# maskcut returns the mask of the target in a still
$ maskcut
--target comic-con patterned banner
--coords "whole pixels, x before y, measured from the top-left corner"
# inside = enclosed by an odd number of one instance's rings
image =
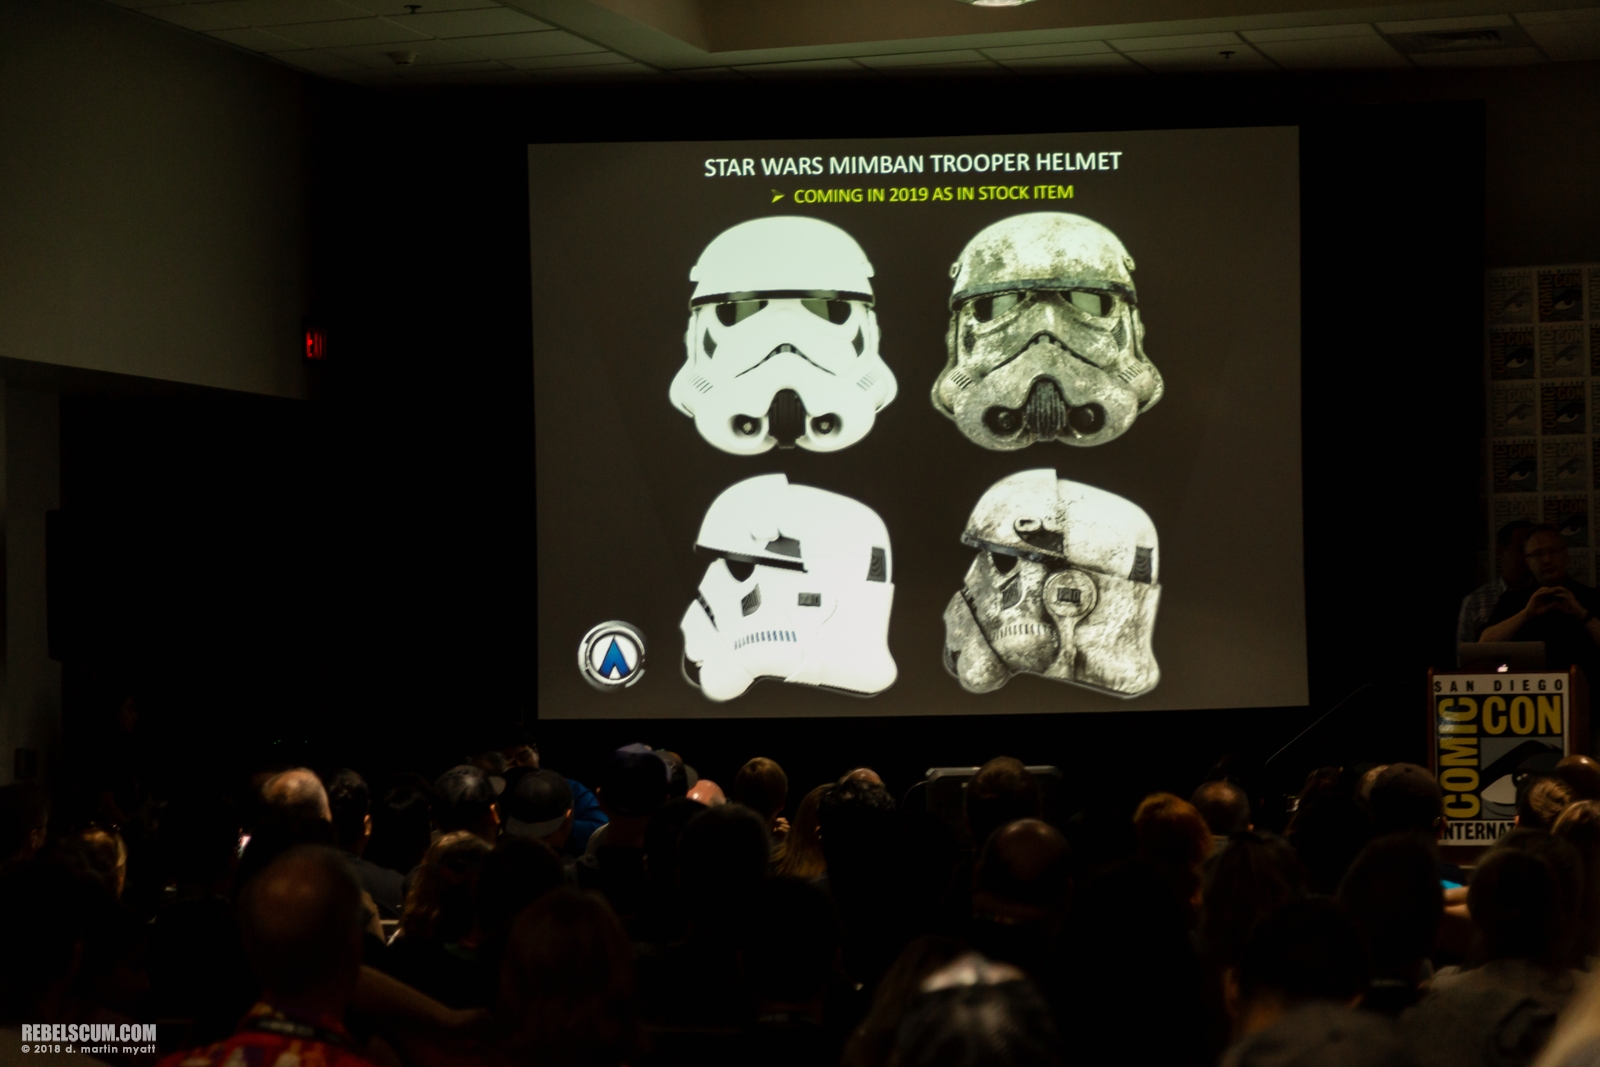
[[[1600,508],[1600,264],[1575,265],[1494,270],[1487,273],[1485,350],[1488,378],[1488,557],[1492,561],[1494,532],[1514,518],[1551,523],[1562,531],[1571,547],[1569,569],[1574,579],[1592,585],[1596,575],[1590,517]]]

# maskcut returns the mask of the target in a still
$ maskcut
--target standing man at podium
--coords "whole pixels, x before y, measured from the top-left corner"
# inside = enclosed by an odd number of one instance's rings
[[[1529,532],[1523,551],[1532,578],[1506,591],[1498,601],[1480,638],[1482,642],[1539,641],[1545,644],[1545,668],[1557,671],[1577,663],[1590,678],[1596,678],[1600,657],[1600,591],[1572,580],[1567,574],[1568,554],[1566,543],[1554,526],[1537,525]]]

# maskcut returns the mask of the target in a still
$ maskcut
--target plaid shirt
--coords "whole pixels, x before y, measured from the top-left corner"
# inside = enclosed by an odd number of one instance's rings
[[[1508,588],[1506,582],[1498,577],[1468,594],[1463,600],[1459,611],[1456,639],[1458,644],[1476,642],[1487,625],[1495,605]]]

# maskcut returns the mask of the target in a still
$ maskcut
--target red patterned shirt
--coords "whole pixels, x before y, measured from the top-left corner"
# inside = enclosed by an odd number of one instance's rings
[[[176,1053],[162,1060],[158,1067],[374,1067],[355,1051],[348,1032],[334,1019],[310,1021],[290,1016],[262,1001],[250,1009],[232,1036],[206,1047]]]

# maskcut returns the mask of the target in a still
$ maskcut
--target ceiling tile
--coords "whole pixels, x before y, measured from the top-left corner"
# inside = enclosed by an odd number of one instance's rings
[[[1504,14],[1487,14],[1478,16],[1469,16],[1386,22],[1377,23],[1378,29],[1385,34],[1402,33],[1428,33],[1513,25],[1511,18]]]
[[[272,29],[274,33],[315,48],[357,46],[420,41],[426,38],[392,21],[380,18],[361,18],[324,22],[319,22],[277,26]]]
[[[813,72],[865,73],[865,69],[849,59],[822,59],[759,64],[739,65],[734,69],[753,75],[784,75]]]
[[[1519,14],[1517,18],[1531,38],[1555,61],[1576,61],[1600,59],[1600,7],[1575,11]]]
[[[190,30],[205,32],[219,29],[240,28],[247,26],[245,22],[224,12],[212,10],[215,4],[184,4],[145,10],[145,13]]]
[[[1247,45],[1235,42],[1231,45],[1227,44],[1198,47],[1133,52],[1130,57],[1141,65],[1151,69],[1165,71],[1222,71],[1271,70],[1273,66],[1267,59]],[[1232,56],[1223,56],[1224,51],[1231,52]]]
[[[505,34],[553,29],[551,25],[521,13],[504,8],[491,8],[477,10],[430,13],[424,11],[414,15],[395,16],[393,21],[430,36],[444,39]]]
[[[482,62],[482,58],[445,42],[426,40],[422,41],[391,42],[336,48],[336,53],[365,67],[383,69],[392,67],[426,65],[442,63]],[[391,52],[415,53],[416,59],[410,64],[399,64],[390,56]]]
[[[190,5],[218,20],[227,20],[229,24],[256,27],[360,18],[366,14],[363,10],[337,0],[217,0],[209,3]]]
[[[304,50],[291,52],[281,52],[273,54],[273,58],[290,65],[318,73],[333,74],[341,74],[362,69],[358,64],[334,53],[315,50]]]
[[[624,64],[632,62],[629,58],[609,51],[603,51],[583,54],[553,55],[533,57],[513,58],[505,60],[506,65],[520,69],[531,70],[586,66],[598,66]]]
[[[454,44],[486,57],[505,60],[554,55],[566,55],[604,51],[604,47],[562,31],[548,30],[539,32],[519,33],[453,39]]]
[[[1506,66],[1535,64],[1545,62],[1545,56],[1535,47],[1518,47],[1498,49],[1482,49],[1456,52],[1422,53],[1413,54],[1411,58],[1419,66],[1431,68]]]
[[[1029,59],[1112,52],[1110,46],[1101,41],[1078,41],[1028,45],[1003,46],[980,49],[982,52],[992,58],[1008,62],[1013,59]]]
[[[1005,65],[1014,70],[1036,72],[1054,69],[1063,70],[1091,69],[1101,71],[1120,71],[1137,74],[1142,69],[1125,56],[1109,50],[1105,53],[1086,55],[1041,57],[1004,60]]]
[[[1205,33],[1114,39],[1110,43],[1119,50],[1125,52],[1137,52],[1151,50],[1170,50],[1239,44],[1240,38],[1232,32]]]
[[[953,50],[946,51],[916,52],[854,57],[856,61],[869,67],[898,67],[987,62],[986,57],[975,50]]]
[[[1312,40],[1355,37],[1377,37],[1376,30],[1368,23],[1242,31],[1242,36],[1249,41],[1255,43]]]
[[[302,45],[265,30],[250,28],[211,31],[210,36],[248,50],[261,53],[270,53],[303,49]]]
[[[1317,69],[1362,69],[1407,68],[1411,65],[1383,39],[1374,35],[1370,37],[1354,37],[1259,43],[1255,46],[1270,59],[1290,70]]]

